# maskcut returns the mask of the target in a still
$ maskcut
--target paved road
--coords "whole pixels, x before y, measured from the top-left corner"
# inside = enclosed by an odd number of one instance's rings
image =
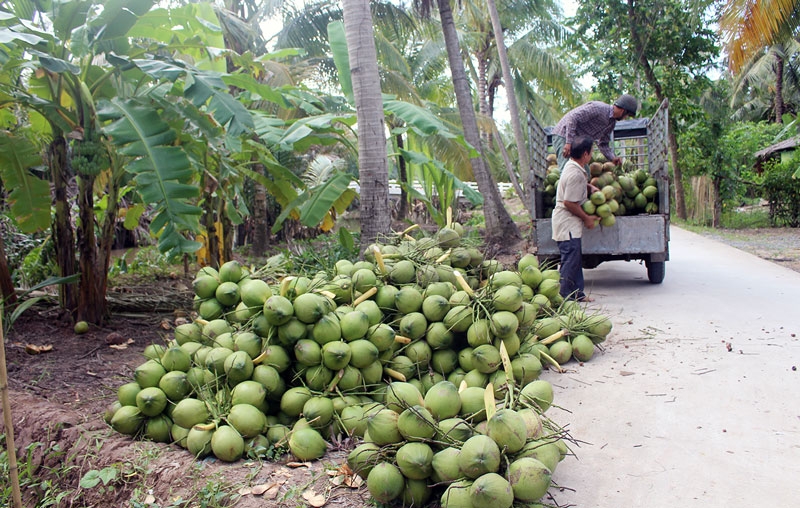
[[[611,316],[615,325],[604,351],[582,366],[571,361],[567,374],[547,373],[543,376],[556,386],[556,403],[572,413],[554,408],[547,413],[556,421],[567,425],[573,437],[584,442],[574,448],[577,458],[566,457],[553,478],[564,488],[556,497],[558,503],[584,508],[799,507],[800,503],[800,370],[800,274],[701,236],[673,227],[665,280],[660,286],[647,283],[645,266],[616,260],[585,272],[588,288],[605,314]]]

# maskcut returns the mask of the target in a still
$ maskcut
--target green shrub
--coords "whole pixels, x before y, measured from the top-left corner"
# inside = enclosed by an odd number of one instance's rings
[[[772,223],[777,226],[800,227],[800,179],[792,177],[800,162],[800,156],[796,156],[789,161],[766,168],[761,186],[764,197],[769,203],[769,212]]]

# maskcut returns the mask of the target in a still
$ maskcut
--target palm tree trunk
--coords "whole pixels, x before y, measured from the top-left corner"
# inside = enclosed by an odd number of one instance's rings
[[[498,190],[482,154],[480,135],[477,124],[470,88],[459,47],[457,32],[449,0],[437,0],[453,83],[459,111],[463,127],[465,140],[474,147],[478,154],[471,162],[478,188],[484,199],[484,209],[487,243],[510,245],[520,238],[519,230],[504,207]]]
[[[783,87],[784,60],[780,52],[775,55],[776,59],[775,74],[776,79],[775,106],[775,123],[782,123],[782,118],[785,108],[782,95]]]
[[[527,147],[521,124],[519,110],[516,99],[507,51],[496,5],[494,0],[487,0],[490,15],[494,33],[504,81],[512,127],[516,143],[519,160],[518,174],[525,176],[533,170],[529,160]],[[530,208],[529,189],[524,189],[520,196],[528,211],[533,220],[533,212]],[[512,179],[517,189],[519,189],[516,179]]]
[[[375,241],[381,235],[390,232],[391,222],[389,203],[388,166],[385,127],[385,123],[371,13],[368,0],[343,0],[344,25],[351,71],[358,126],[359,176],[361,190],[360,203],[361,246],[365,247]]]
[[[408,214],[408,193],[405,187],[401,185],[401,191],[398,209],[397,219],[404,220]],[[407,183],[408,177],[405,157],[400,156],[397,161],[398,165],[398,180],[403,183]],[[397,134],[395,138],[396,140],[397,148],[401,150],[404,149],[404,139],[402,134]]]
[[[55,215],[52,228],[55,245],[57,262],[60,276],[67,277],[75,274],[76,268],[75,243],[70,214],[70,203],[68,202],[67,189],[68,184],[66,176],[67,160],[67,143],[63,136],[58,129],[53,128],[53,139],[48,148],[49,165],[53,186]],[[61,307],[65,309],[74,317],[78,304],[77,286],[73,283],[59,285],[59,297]]]

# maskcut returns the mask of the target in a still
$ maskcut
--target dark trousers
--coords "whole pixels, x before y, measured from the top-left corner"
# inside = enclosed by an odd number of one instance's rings
[[[563,298],[569,298],[579,300],[585,298],[584,289],[584,280],[582,268],[582,255],[581,238],[571,238],[570,240],[557,242],[560,253],[560,270],[561,282],[560,293]]]

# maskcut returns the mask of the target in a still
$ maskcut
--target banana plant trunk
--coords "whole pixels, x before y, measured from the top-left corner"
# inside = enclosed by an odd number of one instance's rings
[[[484,200],[484,211],[486,227],[486,242],[497,245],[510,245],[520,238],[519,230],[504,207],[496,184],[493,179],[482,153],[481,141],[468,80],[460,50],[457,32],[449,0],[438,0],[438,5],[453,84],[464,133],[465,140],[478,152],[471,160],[475,179]]]
[[[8,265],[6,255],[4,249],[4,243],[2,238],[0,238],[0,301],[4,302],[7,308],[13,308],[17,301],[15,290]]]
[[[48,148],[49,165],[53,186],[55,215],[52,229],[55,246],[57,262],[60,276],[65,277],[74,275],[76,271],[75,240],[71,222],[70,204],[67,198],[67,189],[68,183],[66,175],[67,161],[67,143],[61,132],[53,128],[53,139]],[[78,293],[76,283],[59,285],[59,297],[61,307],[66,310],[74,317],[78,306]]]
[[[94,195],[93,187],[96,177],[83,175],[79,177],[79,223],[77,239],[77,245],[80,256],[79,262],[80,272],[79,296],[76,320],[97,324],[102,324],[106,316],[105,283],[107,276],[98,265],[98,258],[97,239],[95,234]]]

